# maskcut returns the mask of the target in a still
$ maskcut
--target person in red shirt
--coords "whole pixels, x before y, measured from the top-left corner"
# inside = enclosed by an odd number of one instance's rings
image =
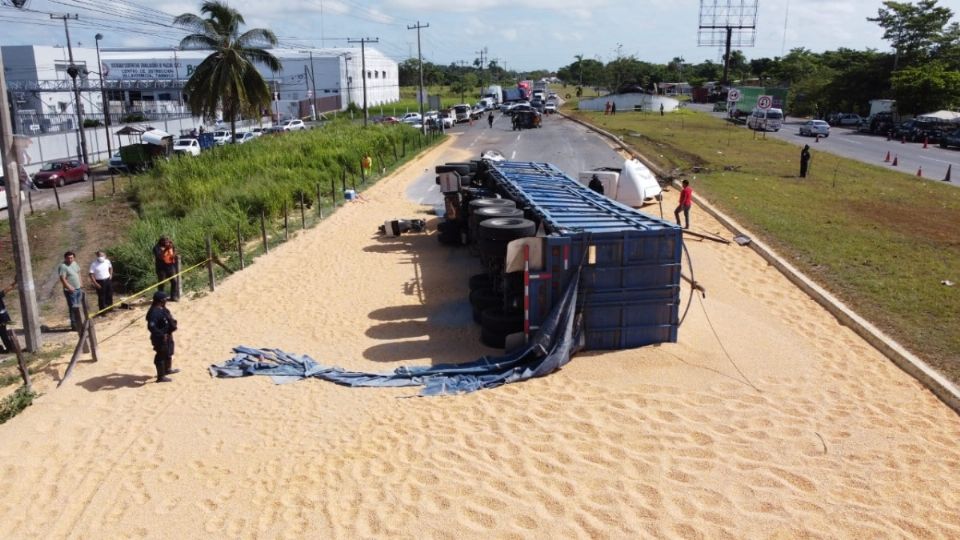
[[[683,212],[685,219],[686,226],[684,228],[689,229],[689,221],[690,209],[692,205],[692,196],[693,190],[689,186],[689,180],[683,180],[682,182],[683,188],[680,193],[679,203],[675,211],[675,217],[678,225],[681,225],[680,216],[681,211]]]

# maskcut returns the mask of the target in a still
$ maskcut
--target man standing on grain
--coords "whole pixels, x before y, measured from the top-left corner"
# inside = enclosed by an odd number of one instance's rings
[[[155,352],[154,362],[157,374],[157,382],[170,382],[168,375],[177,373],[181,370],[172,368],[172,357],[174,353],[174,344],[173,333],[177,328],[177,322],[166,307],[167,294],[158,290],[154,295],[152,304],[147,313],[146,318],[152,346]]]
[[[685,179],[682,182],[683,188],[680,193],[679,203],[675,211],[675,217],[678,225],[680,225],[680,213],[683,212],[685,219],[685,229],[689,229],[689,215],[692,204],[692,188],[689,187],[689,181]]]

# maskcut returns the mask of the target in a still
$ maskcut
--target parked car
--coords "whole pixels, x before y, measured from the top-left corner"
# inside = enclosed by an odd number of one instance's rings
[[[173,153],[181,155],[199,156],[201,152],[201,148],[199,140],[195,138],[180,138],[175,143],[173,147]]]
[[[960,128],[946,134],[941,138],[939,143],[942,148],[955,147],[960,148]]]
[[[842,113],[844,114],[839,114],[834,117],[832,124],[838,126],[842,126],[855,127],[859,125],[863,120],[859,115],[851,113]]]
[[[279,126],[272,126],[270,127],[264,128],[263,133],[265,135],[276,135],[283,134],[285,131],[283,127]]]
[[[215,131],[213,136],[215,144],[219,146],[223,146],[227,144],[231,139],[231,134],[229,131],[219,130]]]
[[[801,136],[816,136],[829,137],[830,131],[830,127],[828,123],[822,120],[810,120],[802,124],[798,131]]]
[[[77,160],[60,160],[46,163],[33,177],[34,183],[39,187],[43,187],[64,186],[65,184],[77,182],[85,182],[90,178],[88,166]]]
[[[7,195],[5,191],[5,177],[0,175],[0,210],[4,210],[8,207],[7,200]],[[26,198],[26,196],[22,190],[18,193],[20,193],[20,199],[22,203]]]
[[[420,114],[417,112],[407,112],[401,117],[400,121],[404,123],[411,123],[412,121],[421,122],[422,119]]]
[[[292,119],[284,122],[281,126],[285,131],[292,131],[305,130],[306,126],[302,120],[298,119]]]
[[[255,137],[258,137],[262,135],[265,128],[259,127],[255,127],[250,130],[251,134],[252,132]]]
[[[113,154],[109,160],[108,165],[108,169],[114,172],[119,173],[123,173],[128,172],[128,166],[123,162],[120,151],[118,151]]]
[[[234,144],[243,144],[253,140],[257,137],[251,132],[244,132],[242,133],[236,133],[234,140]]]
[[[903,123],[895,130],[894,134],[896,139],[905,139],[911,142],[926,142],[936,143],[940,141],[946,133],[952,131],[955,125],[943,122],[915,119]]]

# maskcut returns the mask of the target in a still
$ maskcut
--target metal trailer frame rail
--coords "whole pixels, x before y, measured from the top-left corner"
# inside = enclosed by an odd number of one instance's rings
[[[583,322],[584,344],[587,349],[622,349],[678,340],[682,242],[682,229],[676,224],[646,214],[598,194],[549,164],[544,163],[487,161],[487,172],[493,189],[516,202],[538,226],[543,242],[543,259],[524,266],[524,329],[527,335],[544,321],[551,308],[560,298],[576,267],[583,264],[578,307]]]

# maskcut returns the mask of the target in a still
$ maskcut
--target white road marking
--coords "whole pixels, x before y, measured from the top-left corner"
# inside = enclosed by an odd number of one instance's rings
[[[516,155],[516,150],[514,150],[511,154],[511,161],[515,159]]]

